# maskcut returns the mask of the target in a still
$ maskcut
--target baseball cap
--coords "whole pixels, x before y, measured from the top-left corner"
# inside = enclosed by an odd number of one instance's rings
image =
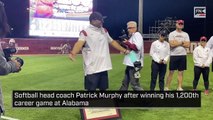
[[[203,37],[200,37],[200,41],[207,41],[207,38],[205,36],[201,36]]]
[[[92,12],[94,13],[90,14],[89,19],[90,21],[95,20],[99,20],[103,22],[106,17],[107,16],[102,16],[102,14],[98,12]]]
[[[184,20],[177,20],[176,23],[180,24],[184,24]]]
[[[164,36],[164,37],[168,35],[166,34],[168,34],[166,30],[163,30],[159,32],[159,35]]]
[[[127,27],[137,27],[137,23],[134,21],[130,21],[127,23]]]

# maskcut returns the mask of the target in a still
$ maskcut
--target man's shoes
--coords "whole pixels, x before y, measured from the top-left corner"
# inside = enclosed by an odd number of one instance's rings
[[[127,91],[129,90],[123,87],[122,87],[118,90],[121,91]]]
[[[204,93],[205,95],[209,95],[209,90],[205,90]]]
[[[184,90],[180,87],[176,89],[178,90],[176,91],[182,91]]]
[[[143,91],[144,89],[143,88],[138,86],[135,86],[131,88],[135,91]]]
[[[128,91],[128,86],[122,85],[119,90],[120,91]]]

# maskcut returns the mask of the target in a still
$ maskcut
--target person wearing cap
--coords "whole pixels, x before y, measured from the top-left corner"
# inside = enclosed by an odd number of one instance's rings
[[[170,46],[169,44],[165,39],[167,35],[166,31],[161,31],[159,34],[159,39],[155,41],[151,44],[150,53],[151,58],[152,56],[151,73],[151,77],[150,90],[153,91],[155,90],[156,82],[158,74],[159,76],[159,85],[160,91],[164,91],[164,79],[166,72],[167,67],[167,63],[169,59],[170,53]]]
[[[84,62],[84,69],[85,77],[84,86],[86,90],[90,91],[94,91],[98,89],[102,91],[106,90],[108,87],[108,73],[107,71],[112,69],[112,65],[110,55],[109,48],[109,44],[121,52],[127,54],[129,51],[119,45],[116,41],[111,38],[108,32],[104,27],[103,29],[103,20],[104,18],[101,13],[97,12],[93,12],[89,17],[90,25],[85,29],[80,32],[80,35],[72,50],[69,55],[69,56],[71,60],[75,60],[76,54],[80,52],[82,49],[82,53]]]
[[[209,67],[212,61],[211,51],[210,48],[206,47],[207,40],[208,39],[204,36],[200,38],[200,45],[195,48],[193,52],[194,68],[194,73],[193,88],[194,92],[197,88],[198,82],[200,78],[201,73],[203,76],[204,83],[205,89],[204,94],[207,95],[209,94]]]
[[[176,23],[176,30],[175,30],[169,34],[169,38],[170,50],[170,57],[169,70],[169,74],[167,78],[165,90],[169,90],[169,89],[173,76],[175,70],[178,70],[178,86],[177,90],[179,91],[183,91],[182,85],[184,69],[185,71],[187,68],[187,53],[186,48],[189,48],[190,44],[190,41],[188,33],[187,33],[182,30],[184,27],[184,21],[182,20],[177,20]]]
[[[130,39],[128,40],[125,39],[124,43],[128,48],[131,52],[129,53],[131,54],[136,58],[133,58],[134,59],[137,61],[139,61],[141,65],[138,67],[143,67],[144,48],[143,43],[143,39],[142,35],[138,32],[137,31],[137,23],[134,21],[129,21],[127,24],[127,28]],[[121,91],[127,91],[130,83],[133,90],[136,91],[140,91],[144,89],[140,86],[139,80],[140,74],[138,76],[137,74],[141,70],[137,71],[136,71],[134,63],[136,62],[131,60],[132,59],[129,54],[127,55],[125,55],[124,59],[123,64],[126,65],[125,75],[120,88]]]

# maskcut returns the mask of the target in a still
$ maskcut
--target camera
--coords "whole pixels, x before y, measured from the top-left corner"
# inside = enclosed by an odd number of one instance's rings
[[[127,35],[125,30],[123,29],[121,33],[123,35],[119,36],[119,41],[122,42],[126,39],[129,39],[129,36]]]
[[[16,48],[6,48],[4,49],[3,50],[3,51],[5,55],[5,57],[7,61],[11,61],[11,57],[13,57],[11,55],[16,53],[17,52]],[[24,62],[24,60],[19,57],[16,57],[15,60],[20,63],[21,66],[23,66]]]
[[[126,35],[126,31],[123,29],[120,36],[118,38],[120,39],[116,41],[123,47],[127,49],[128,49],[128,46],[123,43],[123,40],[124,42],[126,38],[128,41],[129,37],[127,33]]]

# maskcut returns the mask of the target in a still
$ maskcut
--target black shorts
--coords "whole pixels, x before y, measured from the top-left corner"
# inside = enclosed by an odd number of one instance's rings
[[[187,58],[184,54],[184,56],[170,56],[169,70],[175,70],[182,71],[187,69]]]
[[[105,72],[95,73],[90,75],[86,75],[85,78],[84,85],[86,90],[91,91],[95,91],[97,89],[102,90],[106,90],[108,87],[108,73],[107,71],[103,71]]]

